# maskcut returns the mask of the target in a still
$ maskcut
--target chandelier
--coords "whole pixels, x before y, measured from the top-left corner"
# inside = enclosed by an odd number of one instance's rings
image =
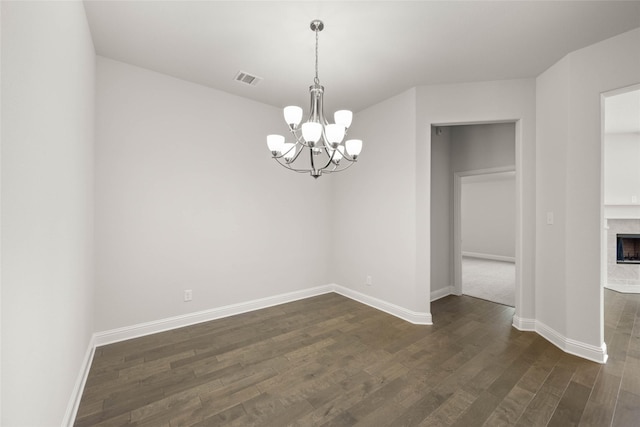
[[[318,34],[325,27],[321,20],[313,20],[310,25],[311,30],[315,32],[315,73],[314,84],[309,88],[310,96],[310,113],[306,122],[302,123],[303,109],[297,106],[286,106],[283,111],[285,121],[288,126],[294,142],[286,142],[284,136],[273,134],[267,136],[267,144],[273,159],[286,168],[299,173],[308,173],[315,178],[327,173],[339,172],[348,168],[356,162],[362,148],[362,140],[356,139],[351,139],[344,141],[352,121],[352,112],[348,110],[339,110],[334,113],[334,123],[329,123],[324,116],[323,107],[323,99],[324,87],[320,85],[318,74]],[[301,161],[294,165],[303,152],[308,152],[310,162],[303,165]]]

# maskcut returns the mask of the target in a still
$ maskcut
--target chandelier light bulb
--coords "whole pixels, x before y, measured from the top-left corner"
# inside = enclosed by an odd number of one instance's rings
[[[305,141],[312,147],[317,143],[322,135],[323,128],[321,124],[316,122],[306,122],[302,124],[302,135]]]
[[[296,153],[296,149],[295,144],[291,143],[284,143],[282,147],[282,151],[284,159],[288,162],[290,162],[294,157]]]
[[[336,124],[339,124],[343,126],[347,129],[349,128],[352,122],[352,119],[353,115],[351,111],[347,110],[339,110],[334,113],[334,120]]]
[[[330,124],[325,127],[325,135],[327,140],[332,148],[336,148],[342,141],[345,135],[346,130],[344,126],[340,124]]]
[[[345,147],[348,154],[355,160],[359,155],[362,149],[362,140],[356,139],[350,139],[352,140],[347,140],[345,143]]]
[[[283,109],[285,121],[291,128],[297,127],[300,123],[302,119],[303,113],[303,108],[296,106],[288,106]]]
[[[344,156],[342,154],[344,149],[342,146],[338,146],[336,149],[331,152],[333,156],[332,161],[337,165]]]
[[[282,148],[285,142],[285,137],[281,135],[273,134],[267,136],[267,143],[269,151],[271,151],[272,155],[275,156],[282,152]]]

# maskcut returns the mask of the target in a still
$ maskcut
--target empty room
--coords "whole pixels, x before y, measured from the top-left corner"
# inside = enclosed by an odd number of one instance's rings
[[[640,193],[640,115],[628,112],[640,87],[640,1],[8,1],[0,1],[0,139],[0,425],[10,427],[89,426],[286,426],[533,425],[636,426],[640,417],[640,295],[637,288]]]

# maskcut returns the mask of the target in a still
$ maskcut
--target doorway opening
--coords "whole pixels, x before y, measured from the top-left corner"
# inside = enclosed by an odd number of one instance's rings
[[[465,124],[433,125],[431,132],[431,300],[448,295],[466,294],[517,308],[518,270],[518,254],[517,245],[519,233],[517,200],[521,196],[517,189],[516,155],[518,122],[512,121]]]
[[[509,167],[457,173],[454,179],[454,194],[460,195],[457,201],[456,216],[459,220],[453,225],[458,229],[454,234],[460,243],[460,254],[456,254],[456,259],[460,259],[460,293],[467,295],[510,306],[515,308],[515,217],[516,213],[515,182],[515,170]]]
[[[602,257],[602,283],[604,287],[620,292],[640,294],[640,84],[630,88],[626,88],[605,94],[603,99],[604,121],[602,142],[603,172],[603,210],[603,230],[601,247]]]
[[[640,258],[637,254],[640,250],[640,167],[640,88],[640,84],[602,94],[601,105],[602,126],[601,145],[601,299],[600,324],[605,343],[611,341],[619,323],[619,306],[624,305],[628,294],[640,294]]]

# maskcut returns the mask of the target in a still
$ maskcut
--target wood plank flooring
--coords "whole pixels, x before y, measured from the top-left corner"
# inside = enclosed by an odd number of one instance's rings
[[[604,366],[564,353],[535,333],[518,331],[511,326],[513,308],[466,296],[442,298],[432,304],[433,326],[416,326],[334,293],[97,348],[74,426],[355,426],[571,426],[640,426],[640,295],[625,295],[605,290],[605,334],[610,360]]]

